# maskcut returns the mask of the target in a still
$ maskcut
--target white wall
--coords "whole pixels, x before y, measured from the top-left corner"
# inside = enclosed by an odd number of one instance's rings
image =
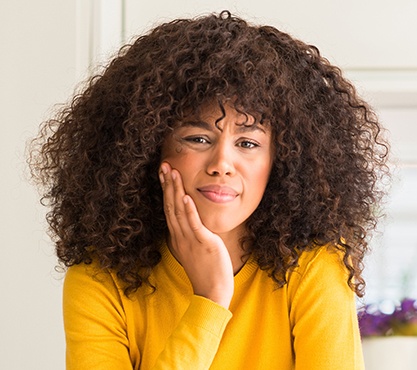
[[[417,12],[417,2],[413,0],[397,0],[394,6],[393,2],[373,0],[330,0],[256,0],[179,0],[175,1],[157,0],[150,1],[126,0],[126,32],[128,36],[139,31],[146,30],[157,23],[175,18],[193,16],[203,13],[218,12],[226,9],[254,22],[271,24],[298,37],[309,43],[318,44],[327,56],[345,67],[375,69],[398,67],[404,68],[417,67],[417,49],[409,46],[408,42],[414,42],[412,37],[416,30],[415,19]]]
[[[0,236],[1,240],[0,275],[0,369],[14,369],[55,370],[64,369],[64,339],[61,321],[61,276],[53,270],[57,260],[53,255],[53,248],[45,234],[44,211],[38,204],[38,194],[25,178],[25,141],[36,133],[38,124],[47,116],[52,104],[66,100],[75,80],[75,7],[73,1],[40,0],[34,1],[15,0],[11,1],[2,0],[0,4],[0,39],[1,47],[0,70],[0,122],[1,126],[0,145],[1,177]]]
[[[380,234],[376,235],[372,243],[373,251],[367,261],[367,281],[368,285],[366,302],[373,302],[393,301],[408,297],[417,298],[417,144],[417,105],[407,107],[382,107],[379,111],[380,117],[389,131],[392,145],[393,166],[393,183],[386,207],[386,219],[379,225]]]
[[[86,70],[89,63],[94,63],[116,48],[123,34],[128,39],[139,30],[145,30],[159,20],[220,10],[227,8],[253,20],[273,23],[307,41],[317,44],[327,56],[347,68],[348,72],[374,103],[391,130],[400,159],[412,164],[417,162],[417,155],[414,142],[417,136],[417,49],[411,47],[417,38],[417,24],[414,20],[417,3],[412,0],[382,3],[378,0],[366,1],[326,1],[242,0],[238,1],[206,0],[155,0],[151,2],[136,0],[15,0],[11,1],[1,0],[0,7],[0,105],[1,140],[0,147],[1,179],[0,236],[1,240],[0,277],[1,300],[0,311],[0,369],[12,369],[57,370],[64,369],[64,340],[61,315],[61,296],[62,276],[53,270],[56,263],[53,247],[45,233],[44,210],[38,204],[38,194],[26,180],[24,149],[27,139],[35,135],[39,123],[50,115],[52,105],[65,101]],[[410,191],[410,198],[416,195]]]

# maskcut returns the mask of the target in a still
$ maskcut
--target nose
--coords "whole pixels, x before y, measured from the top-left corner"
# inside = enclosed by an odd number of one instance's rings
[[[235,173],[234,155],[232,147],[231,149],[232,144],[225,142],[218,142],[213,148],[210,154],[206,170],[209,175],[216,176],[225,176],[223,175],[233,176]]]

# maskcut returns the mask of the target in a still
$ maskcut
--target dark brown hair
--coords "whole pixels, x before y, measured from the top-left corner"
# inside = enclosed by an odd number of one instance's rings
[[[162,194],[158,179],[161,145],[175,123],[209,102],[233,102],[236,108],[270,123],[276,150],[271,176],[262,201],[247,223],[248,234],[242,242],[246,250],[254,255],[261,269],[267,270],[279,287],[285,284],[287,271],[296,265],[300,251],[320,245],[329,244],[343,251],[345,264],[350,272],[349,284],[358,295],[363,294],[362,261],[368,247],[368,232],[375,227],[377,219],[375,212],[383,194],[377,186],[379,178],[388,174],[386,163],[387,146],[380,137],[381,129],[376,116],[367,104],[358,97],[353,86],[343,77],[340,70],[321,57],[317,48],[306,44],[270,26],[253,26],[227,12],[192,19],[183,19],[160,25],[121,50],[102,73],[91,78],[82,92],[42,126],[39,136],[34,141],[30,161],[33,174],[44,187],[43,202],[52,208],[47,217],[60,261],[67,266],[98,260],[103,268],[114,268],[125,285],[127,295],[148,281],[149,274],[161,259],[159,250],[168,232],[163,210]]]

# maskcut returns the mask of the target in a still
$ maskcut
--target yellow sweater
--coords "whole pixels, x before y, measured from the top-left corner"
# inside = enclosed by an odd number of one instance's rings
[[[115,273],[106,271],[98,272],[97,266],[84,264],[71,267],[67,273],[64,286],[64,320],[67,344],[67,370],[122,370],[126,369],[235,370],[277,369],[282,370],[364,370],[356,313],[354,294],[346,284],[347,275],[338,254],[323,247],[311,252],[304,252],[300,259],[299,266],[289,277],[288,285],[280,289],[275,289],[273,280],[250,259],[235,277],[235,292],[230,307],[230,311],[205,298],[193,295],[190,283],[183,269],[165,246],[162,251],[162,260],[153,271],[151,281],[158,286],[155,293],[150,293],[147,288],[141,289],[131,298],[124,296]]]

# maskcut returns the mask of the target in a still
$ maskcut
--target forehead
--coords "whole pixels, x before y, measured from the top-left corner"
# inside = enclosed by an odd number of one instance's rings
[[[237,132],[257,131],[270,132],[270,123],[266,120],[262,120],[261,114],[248,113],[241,109],[235,107],[229,103],[222,105],[224,104],[215,103],[198,108],[196,111],[177,123],[177,127],[192,126],[200,127],[206,129],[211,129],[215,128],[222,130],[225,125],[233,124]]]

